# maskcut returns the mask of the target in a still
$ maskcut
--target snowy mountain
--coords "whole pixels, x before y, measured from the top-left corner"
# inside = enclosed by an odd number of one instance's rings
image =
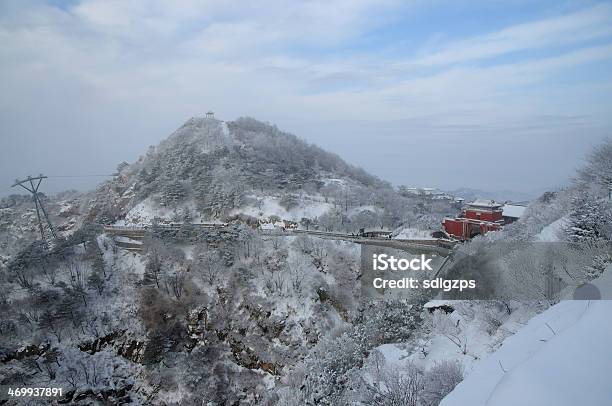
[[[152,222],[155,217],[169,221],[182,222],[186,217],[190,222],[225,221],[239,218],[272,222],[277,219],[299,222],[306,218],[311,226],[327,230],[355,231],[363,227],[386,227],[395,228],[405,223],[436,227],[443,216],[453,210],[447,200],[428,205],[422,203],[433,200],[431,196],[402,196],[387,183],[345,162],[340,158],[275,127],[249,118],[242,118],[229,122],[208,118],[192,118],[157,146],[152,148],[135,163],[121,167],[119,175],[99,188],[92,214],[96,221],[104,223],[139,224]]]
[[[334,400],[343,386],[333,382],[343,371],[358,370],[367,351],[383,343],[408,339],[419,321],[420,309],[394,302],[362,303],[359,299],[359,244],[287,233],[279,235],[266,233],[263,226],[291,220],[321,230],[356,231],[358,227],[430,228],[450,209],[447,201],[435,201],[426,196],[402,197],[386,183],[328,153],[270,125],[246,118],[226,123],[215,119],[193,118],[135,163],[119,165],[117,176],[87,196],[48,200],[54,224],[73,223],[47,245],[35,240],[35,225],[27,198],[3,208],[2,221],[9,237],[2,248],[3,264],[0,268],[0,385],[46,385],[67,388],[62,401],[74,403],[200,404],[203,398],[215,404],[278,404],[294,378],[305,368],[322,372],[306,380],[314,392],[303,391],[312,399]],[[125,249],[131,238],[104,233],[103,224],[151,226],[158,222],[182,223],[177,233],[169,235],[154,226],[141,232],[137,251]],[[335,338],[344,335],[344,343],[359,345],[360,352],[343,355],[343,344],[327,358],[311,357],[339,345]],[[198,229],[198,222],[230,223],[219,229]],[[337,356],[348,357],[347,364],[339,365]],[[21,233],[23,243],[10,239]]]
[[[603,305],[555,304],[571,295],[572,285],[597,279],[612,261],[609,246],[612,235],[608,189],[610,153],[591,161],[575,184],[557,192],[545,194],[531,203],[519,221],[455,247],[453,255],[488,259],[504,272],[488,275],[498,293],[509,287],[534,287],[539,299],[523,302],[502,296],[492,301],[447,301],[426,292],[414,303],[391,297],[369,300],[361,297],[361,246],[353,240],[328,238],[330,233],[269,232],[269,227],[291,220],[320,230],[353,232],[357,227],[382,226],[395,230],[389,243],[408,238],[426,239],[441,217],[457,207],[447,199],[434,199],[429,194],[398,193],[387,184],[270,125],[244,118],[231,122],[197,118],[191,120],[133,164],[121,165],[117,176],[90,194],[47,199],[54,223],[62,226],[60,237],[43,243],[35,239],[32,204],[24,197],[2,200],[0,219],[0,387],[65,387],[61,402],[77,404],[201,405],[204,398],[210,405],[392,405],[437,406],[448,393],[447,404],[476,404],[490,396],[505,405],[517,398],[512,393],[545,397],[551,381],[564,383],[562,395],[571,400],[587,386],[564,385],[574,367],[595,385],[587,400],[601,399],[601,377],[583,369],[589,366],[607,373],[601,361],[609,351],[602,346],[610,340]],[[544,296],[542,279],[549,263],[558,264],[568,284],[560,297]],[[525,244],[554,248],[526,255]],[[597,360],[576,344],[581,340],[598,353]],[[132,228],[102,228],[103,224],[152,226]],[[545,369],[567,349],[565,361]],[[451,265],[449,271],[464,278],[462,267]],[[137,238],[140,245],[133,251],[124,243]],[[202,221],[222,223],[222,227],[197,225]],[[180,223],[159,228],[157,222]],[[122,229],[128,236],[112,233]]]

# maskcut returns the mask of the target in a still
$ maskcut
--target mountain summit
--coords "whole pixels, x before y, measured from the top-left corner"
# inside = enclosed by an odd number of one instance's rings
[[[384,209],[383,195],[400,198],[389,184],[344,161],[339,157],[288,133],[279,130],[276,126],[258,121],[252,118],[240,118],[234,121],[226,122],[212,118],[195,117],[190,119],[157,146],[149,148],[148,152],[134,164],[121,166],[117,177],[99,187],[93,216],[102,223],[115,222],[125,217],[133,223],[150,221],[154,217],[176,216],[205,221],[223,219],[240,213],[255,217],[275,216],[296,221],[306,217],[319,217],[342,206],[346,217],[362,213],[361,207],[368,206],[373,217],[392,209],[393,204]]]

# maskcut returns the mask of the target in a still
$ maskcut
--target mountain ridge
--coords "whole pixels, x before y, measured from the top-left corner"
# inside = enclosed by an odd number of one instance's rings
[[[146,218],[169,216],[179,219],[222,220],[241,214],[258,217],[282,217],[296,208],[303,208],[293,212],[289,220],[298,221],[307,216],[310,221],[324,218],[326,229],[342,228],[346,230],[376,225],[394,228],[406,221],[413,222],[415,217],[425,217],[430,214],[416,209],[416,202],[398,194],[391,184],[345,161],[340,157],[289,133],[280,130],[274,125],[246,117],[227,122],[210,118],[192,117],[156,146],[152,147],[134,163],[122,166],[117,177],[98,188],[91,218],[100,223],[113,223],[130,216],[130,211],[138,206],[140,211],[148,212]],[[426,221],[431,225],[435,224],[442,215],[436,214]],[[448,205],[441,209],[448,215]],[[317,206],[314,210],[306,205]]]

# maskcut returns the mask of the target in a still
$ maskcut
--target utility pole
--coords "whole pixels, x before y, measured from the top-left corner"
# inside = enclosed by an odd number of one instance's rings
[[[50,220],[39,196],[38,190],[43,179],[48,177],[41,174],[36,177],[29,176],[22,180],[16,179],[12,187],[19,186],[31,193],[33,197],[34,204],[35,204],[39,227],[42,239],[45,240],[43,219],[41,217],[41,211],[53,237],[56,238],[57,236]]]

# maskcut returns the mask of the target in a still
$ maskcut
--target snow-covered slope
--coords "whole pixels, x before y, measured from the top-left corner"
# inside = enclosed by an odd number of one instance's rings
[[[273,196],[265,196],[263,197],[251,196],[256,203],[252,205],[247,205],[233,210],[231,214],[243,214],[258,218],[267,218],[276,216],[283,220],[299,221],[305,217],[313,219],[320,216],[333,208],[332,204],[322,201],[322,198],[317,199],[312,196],[305,197],[296,203],[295,207],[288,209],[282,206],[281,202],[281,198]]]
[[[538,311],[538,306],[520,306],[513,310],[511,314],[507,313],[505,308],[498,303],[490,302],[432,300],[425,305],[423,332],[415,342],[387,344],[375,348],[384,355],[386,361],[398,368],[406,367],[408,362],[427,370],[440,363],[447,361],[457,362],[463,371],[464,375],[468,375],[478,366],[480,361],[494,351],[507,337],[512,335]],[[450,313],[446,313],[440,309],[446,306],[455,310]]]
[[[594,301],[564,301],[552,307],[534,318],[516,334],[506,339],[500,349],[478,364],[474,371],[443,400],[442,406],[486,405],[505,406],[525,405],[552,406],[572,406],[576,405],[603,406],[612,404],[612,387],[609,380],[612,375],[612,359],[609,348],[612,338],[612,325],[609,320],[612,309],[612,300]],[[612,272],[610,266],[604,276]]]
[[[570,220],[565,216],[544,227],[538,235],[536,235],[535,241],[542,242],[557,242],[561,240],[560,236],[561,236],[568,224]]]
[[[392,238],[399,239],[416,239],[418,240],[433,239],[432,235],[432,231],[428,230],[424,230],[413,228],[403,228]]]

